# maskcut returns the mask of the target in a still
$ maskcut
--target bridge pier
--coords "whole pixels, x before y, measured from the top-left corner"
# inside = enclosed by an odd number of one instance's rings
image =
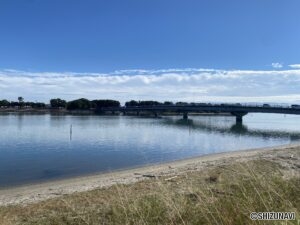
[[[243,120],[243,116],[244,116],[248,113],[246,112],[231,112],[232,115],[236,117],[236,124],[241,124]]]
[[[136,115],[139,116],[140,114],[139,110],[138,112],[137,110]]]
[[[183,119],[187,120],[188,118],[188,114],[189,113],[185,112],[183,114]]]
[[[156,112],[152,112],[154,113],[154,117],[157,118],[158,117],[158,113]]]

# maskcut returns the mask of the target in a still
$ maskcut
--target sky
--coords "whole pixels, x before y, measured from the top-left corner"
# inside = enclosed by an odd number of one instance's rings
[[[279,102],[300,103],[300,31],[299,27],[300,17],[300,1],[294,0],[160,0],[0,0],[0,99],[4,98],[13,100],[22,95],[26,100],[47,102],[52,97],[61,97],[67,100],[83,97],[91,99],[112,98],[123,102],[130,99],[145,100],[202,101]]]

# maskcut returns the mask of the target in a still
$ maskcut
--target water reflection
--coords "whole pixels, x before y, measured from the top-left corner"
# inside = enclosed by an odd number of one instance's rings
[[[191,116],[189,120],[184,120],[179,117],[170,117],[154,118],[123,116],[74,116],[14,114],[1,114],[0,119],[0,187],[34,182],[38,182],[93,173],[140,166],[147,164],[157,163],[220,152],[280,145],[300,140],[300,133],[296,129],[300,124],[300,117],[285,117],[279,118],[270,116],[263,118],[249,117],[244,124],[235,124],[234,118],[228,117],[195,117]],[[272,128],[276,123],[276,129]]]
[[[246,136],[249,131],[247,127],[248,126],[246,126],[241,123],[237,123],[235,124],[230,127],[230,131],[231,133],[246,134]]]
[[[230,127],[218,126],[213,125],[215,124],[207,123],[202,123],[202,122],[198,120],[188,119],[178,119],[166,118],[165,122],[164,120],[165,125],[171,126],[188,127],[190,131],[191,129],[197,131],[197,130],[201,131],[210,132],[217,132],[221,134],[226,134],[226,135],[230,134],[235,135],[241,136],[240,135],[257,137],[266,138],[287,138],[292,141],[295,141],[300,140],[300,132],[293,132],[273,130],[250,129],[245,125],[241,123],[233,123]]]

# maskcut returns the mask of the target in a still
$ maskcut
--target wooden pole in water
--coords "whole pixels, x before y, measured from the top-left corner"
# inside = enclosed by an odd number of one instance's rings
[[[72,123],[70,126],[70,140],[72,140]]]

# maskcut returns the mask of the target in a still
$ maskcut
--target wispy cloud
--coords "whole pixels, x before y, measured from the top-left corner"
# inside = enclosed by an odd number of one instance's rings
[[[289,65],[289,67],[296,69],[300,69],[300,64],[293,64]]]
[[[283,66],[283,64],[281,63],[276,62],[271,64],[273,68],[278,69],[282,68]]]
[[[42,73],[10,70],[4,70],[0,71],[0,98],[6,98],[14,101],[18,96],[22,96],[27,100],[49,101],[50,98],[59,97],[69,100],[83,97],[91,99],[110,98],[119,100],[123,102],[130,99],[145,100],[149,99],[160,100],[205,102],[210,101],[251,102],[300,102],[300,70],[295,69],[287,70],[231,70],[199,69],[190,68],[186,69],[146,70],[123,70],[105,74],[101,73],[81,73],[65,72],[61,73],[43,72]]]

